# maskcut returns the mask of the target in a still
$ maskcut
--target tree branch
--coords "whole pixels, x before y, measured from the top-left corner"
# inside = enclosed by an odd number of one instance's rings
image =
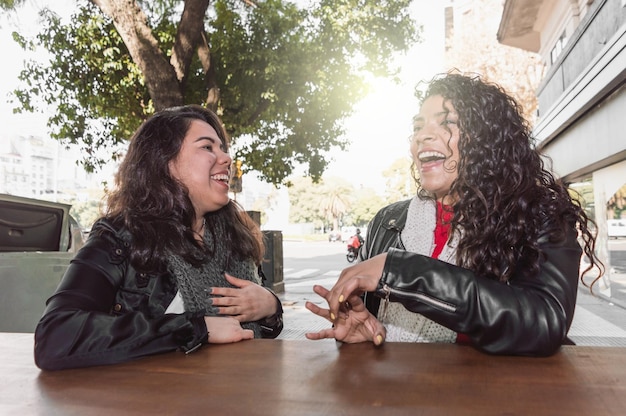
[[[177,30],[175,41],[172,51],[170,62],[176,72],[177,78],[184,88],[185,81],[195,50],[203,41],[206,45],[204,34],[204,18],[209,4],[209,0],[186,0],[179,24]]]
[[[147,23],[147,19],[144,13],[135,0],[91,0],[101,11],[112,19],[113,23],[128,49],[133,60],[139,67],[144,76],[144,80],[156,110],[183,104],[182,90],[174,69],[167,60],[165,55],[161,50],[158,42]]]

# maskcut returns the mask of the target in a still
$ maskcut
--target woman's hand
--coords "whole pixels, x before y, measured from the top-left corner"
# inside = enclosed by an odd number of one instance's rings
[[[254,332],[251,330],[242,328],[240,323],[237,319],[230,317],[221,317],[205,316],[204,318],[208,333],[208,342],[215,344],[232,343],[254,338]]]
[[[259,320],[275,314],[277,310],[277,302],[275,297],[270,291],[259,285],[250,281],[237,278],[226,273],[225,276],[227,281],[237,288],[213,287],[211,292],[212,298],[212,305],[218,308],[218,314],[225,316],[231,316],[240,322],[251,322]]]
[[[329,309],[323,309],[310,302],[306,302],[305,306],[313,313],[330,321],[333,322],[333,327],[317,332],[304,334],[308,339],[315,340],[329,338],[333,338],[339,341],[350,343],[355,343],[368,341],[372,341],[376,345],[381,345],[384,341],[386,334],[385,328],[366,308],[360,296],[352,295],[345,300],[340,308],[336,319],[330,319],[330,313]],[[329,291],[320,285],[314,285],[313,290],[328,301]]]
[[[375,291],[382,276],[387,254],[383,253],[344,269],[340,275],[338,280],[330,291],[322,295],[316,292],[325,298],[328,303],[329,309],[329,316],[326,318],[335,324],[339,315],[339,311],[342,306],[347,300],[351,305],[354,297],[360,298],[363,293],[369,291]]]

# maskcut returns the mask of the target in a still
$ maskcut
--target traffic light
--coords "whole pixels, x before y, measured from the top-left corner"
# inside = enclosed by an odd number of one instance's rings
[[[243,173],[242,168],[242,163],[240,160],[232,161],[231,168],[231,175],[229,183],[230,191],[234,193],[238,193],[242,192],[242,177]]]

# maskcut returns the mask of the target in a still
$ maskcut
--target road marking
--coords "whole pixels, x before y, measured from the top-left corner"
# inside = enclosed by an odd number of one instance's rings
[[[285,279],[286,278],[298,278],[306,276],[318,271],[320,270],[318,269],[303,269],[294,273],[284,274]]]
[[[336,283],[337,279],[333,277],[329,278],[315,280],[314,282],[310,281],[298,282],[293,283],[289,282],[285,282],[285,286],[290,288],[307,286],[311,287],[314,285],[320,285],[325,287],[329,289]]]

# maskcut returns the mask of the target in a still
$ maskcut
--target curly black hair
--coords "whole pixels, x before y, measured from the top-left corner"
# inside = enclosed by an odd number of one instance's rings
[[[528,124],[523,117],[520,105],[498,85],[484,81],[480,76],[449,73],[434,78],[420,98],[422,102],[430,96],[439,95],[457,111],[458,115],[460,161],[457,167],[458,176],[451,186],[449,194],[454,195],[453,216],[450,236],[457,230],[460,237],[457,248],[457,264],[493,280],[507,281],[516,273],[526,273],[531,276],[537,275],[542,254],[538,243],[540,235],[546,232],[552,242],[563,241],[568,230],[577,229],[586,255],[592,264],[582,274],[596,266],[603,270],[602,264],[595,254],[595,236],[592,232],[592,223],[578,201],[572,198],[566,186],[545,167],[549,159],[537,150]],[[431,197],[418,183],[420,197]]]
[[[197,243],[192,226],[195,216],[195,211],[186,188],[170,174],[169,161],[176,159],[192,120],[204,121],[214,128],[227,149],[228,137],[218,116],[208,109],[193,104],[163,110],[154,114],[140,126],[131,139],[128,151],[115,176],[116,189],[108,195],[106,217],[114,223],[126,228],[133,237],[130,255],[131,263],[138,270],[145,272],[157,272],[165,270],[169,254],[178,254],[194,266],[198,266],[212,254],[209,249]],[[235,258],[247,259],[252,258],[259,265],[263,258],[264,247],[262,234],[259,228],[235,201],[231,201],[218,211],[205,214],[206,228],[211,231],[219,217],[225,218],[226,234],[224,243],[231,247]]]

